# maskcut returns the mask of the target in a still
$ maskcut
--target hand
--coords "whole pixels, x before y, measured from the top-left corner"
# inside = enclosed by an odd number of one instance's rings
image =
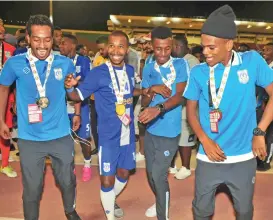
[[[147,89],[142,89],[142,95],[145,96],[150,97],[154,95],[154,93],[150,91],[150,88],[145,88]]]
[[[169,98],[171,96],[171,92],[173,92],[164,84],[160,85],[155,85],[150,88],[151,92],[153,92],[161,95],[165,98]]]
[[[206,140],[202,142],[203,147],[206,154],[209,159],[210,160],[214,162],[221,162],[225,160],[226,158],[225,154],[224,153],[220,147],[219,145],[209,138],[206,139]]]
[[[7,125],[5,125],[7,124],[3,122],[1,123],[0,124],[0,136],[4,139],[9,139],[11,138],[11,134],[9,129]]]
[[[265,141],[265,137],[263,136],[253,136],[252,145],[252,149],[254,156],[259,158],[260,160],[264,161],[267,155]]]
[[[75,78],[74,78],[73,74],[70,74],[66,76],[65,81],[65,88],[68,89],[69,89],[77,85],[79,80],[80,80],[81,76],[79,76]]]
[[[72,129],[73,131],[77,131],[79,128],[81,124],[81,117],[76,115],[75,114],[72,120],[73,126],[72,124]]]
[[[146,109],[142,111],[139,115],[139,121],[144,124],[146,124],[154,119],[160,114],[160,110],[156,107],[147,107],[149,108],[144,108]]]

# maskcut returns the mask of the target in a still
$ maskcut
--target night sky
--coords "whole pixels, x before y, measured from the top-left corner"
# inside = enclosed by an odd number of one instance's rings
[[[161,16],[180,17],[196,17],[201,16],[206,17],[215,9],[227,3],[234,9],[238,19],[259,20],[273,22],[273,2],[259,2],[255,1],[249,2],[198,2],[197,1],[191,2],[166,2],[158,1],[150,2],[138,1],[114,2],[96,1],[86,2],[80,1],[76,2],[72,2],[56,1],[58,2],[53,2],[54,24],[65,29],[77,29],[88,30],[107,31],[107,22],[110,14],[125,15]],[[17,23],[17,21],[24,21],[26,22],[31,14],[42,14],[49,15],[49,2],[42,2],[38,1],[32,2],[6,2],[0,1],[0,17],[5,20],[7,20],[6,24],[21,25],[21,23]]]

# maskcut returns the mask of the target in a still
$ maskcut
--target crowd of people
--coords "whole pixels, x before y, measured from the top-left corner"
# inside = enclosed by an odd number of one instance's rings
[[[39,205],[43,189],[43,178],[46,158],[50,158],[56,181],[60,187],[66,217],[70,220],[77,220],[81,219],[75,209],[76,185],[74,158],[74,142],[79,143],[84,159],[82,174],[82,182],[90,181],[92,174],[91,162],[93,155],[99,154],[100,198],[107,220],[113,220],[124,216],[124,210],[116,203],[116,199],[124,189],[137,162],[145,160],[148,181],[156,201],[144,214],[148,217],[156,217],[160,220],[169,220],[170,192],[167,174],[172,173],[176,179],[183,180],[191,175],[190,162],[193,147],[198,145],[197,162],[195,173],[195,193],[193,203],[194,220],[209,220],[214,213],[215,193],[220,184],[226,184],[232,195],[237,220],[249,220],[253,218],[253,198],[256,170],[265,171],[269,169],[273,151],[273,69],[273,43],[266,44],[261,53],[251,50],[247,44],[242,44],[236,49],[233,42],[237,34],[234,11],[226,4],[211,13],[201,29],[201,45],[189,48],[187,37],[181,34],[174,35],[170,28],[162,26],[155,27],[148,35],[129,39],[128,35],[121,31],[114,31],[108,36],[100,36],[96,42],[98,53],[90,52],[85,45],[79,44],[77,37],[71,34],[63,34],[60,27],[54,27],[48,17],[43,15],[32,15],[25,28],[17,32],[17,48],[6,42],[4,25],[0,25],[0,142],[2,161],[0,172],[10,177],[16,177],[18,173],[9,165],[11,142],[17,142],[19,153],[23,185],[23,198],[24,220],[35,220],[39,219]],[[175,159],[178,152],[182,161],[182,167],[178,169],[175,164]],[[136,153],[136,142],[140,144]]]

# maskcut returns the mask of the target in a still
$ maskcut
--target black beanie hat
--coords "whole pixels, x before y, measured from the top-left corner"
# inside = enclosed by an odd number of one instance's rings
[[[237,30],[235,22],[236,17],[231,7],[227,5],[224,5],[213,12],[211,13],[205,22],[201,30],[201,34],[205,34],[216,37],[226,39],[232,39],[236,38],[237,32]]]

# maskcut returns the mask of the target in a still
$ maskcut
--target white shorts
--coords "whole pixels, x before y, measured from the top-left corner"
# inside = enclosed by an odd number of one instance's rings
[[[182,129],[179,141],[179,146],[187,147],[191,147],[195,145],[196,143],[197,138],[186,119],[182,119]]]

